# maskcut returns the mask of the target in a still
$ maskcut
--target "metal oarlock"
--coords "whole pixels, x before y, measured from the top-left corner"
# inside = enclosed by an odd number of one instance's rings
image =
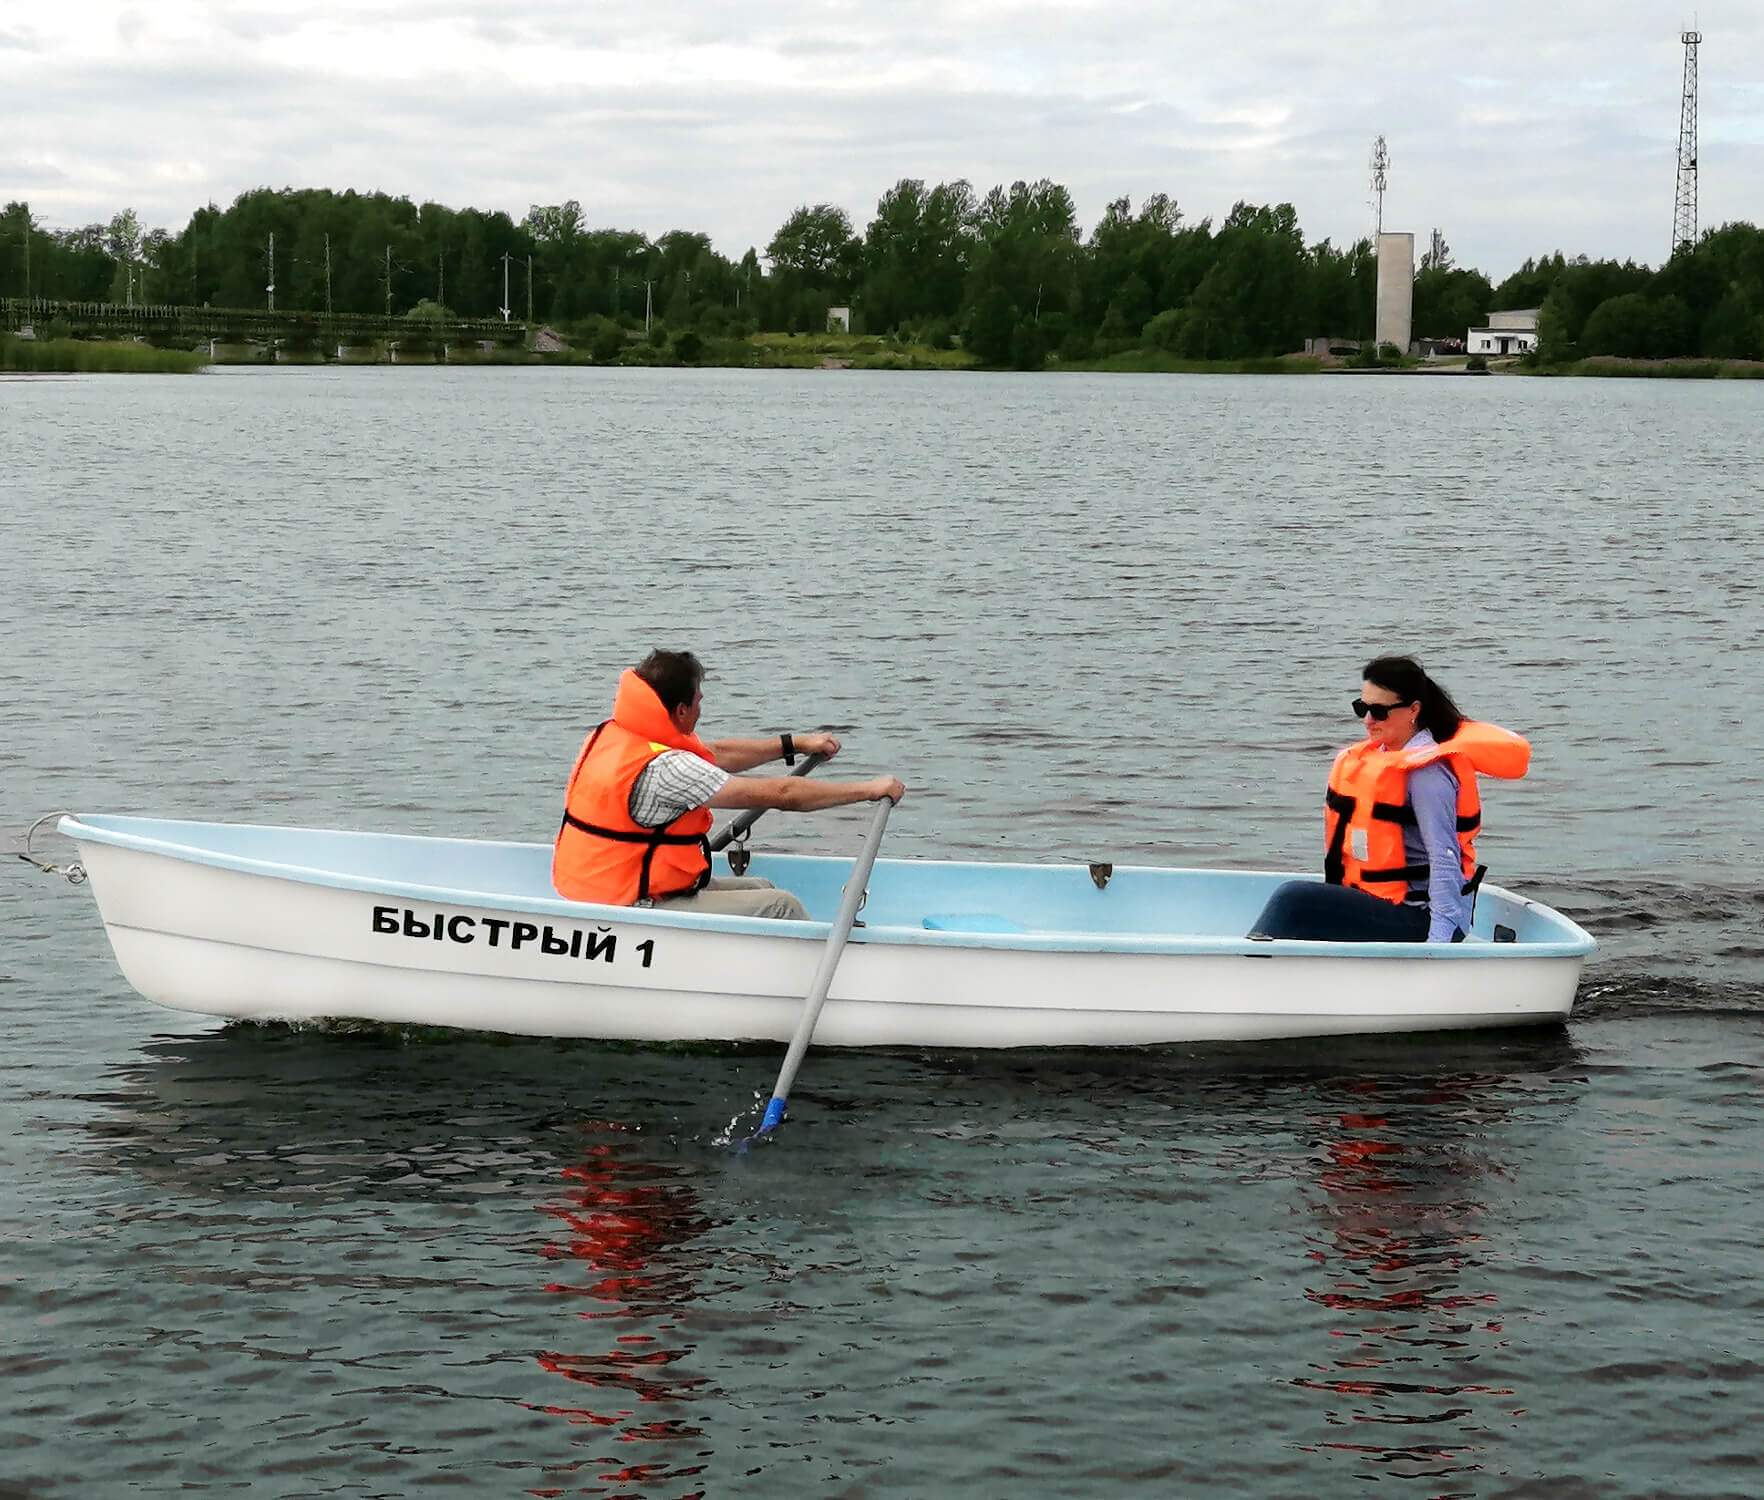
[[[36,857],[32,850],[33,841],[37,830],[45,823],[64,816],[72,816],[70,810],[55,810],[44,815],[31,824],[26,834],[24,851],[17,856],[45,873],[64,875],[71,884],[80,885],[87,880],[87,872],[78,861],[65,866],[58,866]]]

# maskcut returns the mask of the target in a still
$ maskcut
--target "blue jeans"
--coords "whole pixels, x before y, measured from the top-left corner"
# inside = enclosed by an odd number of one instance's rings
[[[1428,906],[1393,903],[1356,888],[1305,881],[1287,881],[1276,889],[1253,924],[1248,936],[1313,941],[1364,942],[1426,942],[1430,923]]]

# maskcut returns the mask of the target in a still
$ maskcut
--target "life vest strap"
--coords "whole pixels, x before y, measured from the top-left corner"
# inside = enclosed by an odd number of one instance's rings
[[[1360,880],[1370,883],[1378,883],[1402,881],[1412,883],[1429,879],[1431,867],[1430,863],[1424,863],[1381,869],[1363,869],[1360,873]]]
[[[581,820],[566,811],[563,824],[595,836],[618,842],[657,845],[694,845],[707,842],[701,835],[667,834],[658,830],[650,833],[626,831],[608,828]]]
[[[1326,884],[1339,885],[1344,883],[1345,870],[1344,849],[1350,822],[1356,803],[1352,798],[1331,789],[1326,790],[1325,800],[1327,809],[1336,815],[1324,862],[1324,879]]]
[[[640,866],[637,904],[652,905],[654,900],[695,893],[707,886],[710,880],[711,853],[708,838],[677,835],[651,841]],[[672,843],[695,843],[703,848],[705,867],[691,885],[682,890],[662,892],[659,897],[652,890],[650,884],[651,867],[656,853],[663,842]]]

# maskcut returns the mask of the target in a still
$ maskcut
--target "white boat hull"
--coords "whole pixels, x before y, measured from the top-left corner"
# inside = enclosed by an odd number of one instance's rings
[[[781,923],[580,905],[526,891],[491,899],[382,877],[376,890],[349,873],[302,871],[231,851],[179,852],[163,831],[223,827],[108,818],[103,823],[153,825],[151,835],[70,820],[122,973],[143,996],[169,1007],[240,1019],[300,1021],[347,1018],[553,1036],[655,1041],[787,1041],[794,1029],[826,937],[826,922]],[[1112,910],[1081,868],[880,862],[872,876],[870,921],[847,945],[815,1034],[816,1045],[980,1048],[1110,1046],[1556,1023],[1568,1017],[1589,939],[1557,914],[1499,891],[1481,898],[1495,916],[1534,913],[1560,941],[1457,945],[1251,943],[1237,935],[1280,876],[1232,872],[1118,871],[1117,880],[1201,879],[1227,930],[1212,935],[1039,929],[971,908],[956,917],[891,920],[877,908],[900,908],[906,888],[1015,871],[1023,888],[1060,883],[1063,900]],[[754,866],[806,896],[812,915],[836,889],[842,861],[777,857]]]

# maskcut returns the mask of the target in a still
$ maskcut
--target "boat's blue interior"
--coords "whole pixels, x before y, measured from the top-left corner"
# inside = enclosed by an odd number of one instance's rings
[[[1240,942],[1283,873],[1118,866],[1100,889],[1085,866],[878,859],[860,918],[868,929],[921,934],[918,941],[1043,946],[1056,934],[1065,940],[1086,937],[1103,946],[1138,946],[1129,940],[1192,939]],[[602,909],[561,901],[550,885],[550,845],[94,815],[63,823],[73,836],[314,883],[430,900],[588,914]],[[797,894],[817,923],[834,917],[852,861],[843,859],[755,853],[749,871]],[[1477,904],[1476,936],[1490,938],[1499,923],[1521,944],[1591,944],[1576,926],[1550,910],[1486,887]],[[705,917],[706,925],[750,928],[754,919]]]

